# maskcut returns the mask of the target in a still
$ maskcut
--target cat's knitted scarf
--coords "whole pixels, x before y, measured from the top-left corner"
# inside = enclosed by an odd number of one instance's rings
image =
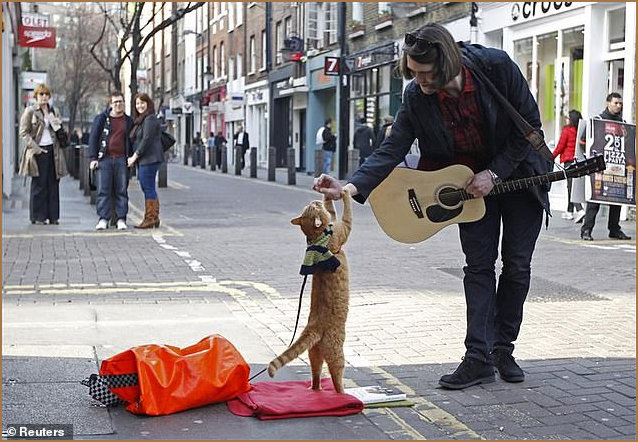
[[[313,241],[308,243],[303,263],[300,270],[300,274],[305,275],[312,274],[318,271],[335,271],[340,264],[339,260],[332,253],[327,246],[333,234],[333,225],[329,224],[327,228],[323,230],[322,234]]]

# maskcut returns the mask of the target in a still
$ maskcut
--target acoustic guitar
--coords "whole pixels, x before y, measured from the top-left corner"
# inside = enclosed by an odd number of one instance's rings
[[[379,225],[388,236],[399,242],[408,243],[420,242],[432,236],[448,225],[476,221],[485,215],[485,204],[482,198],[475,198],[464,190],[465,185],[474,174],[471,169],[463,165],[453,165],[436,171],[428,172],[402,167],[395,168],[390,174],[369,196],[370,205]],[[496,184],[487,196],[502,194],[569,178],[576,178],[604,170],[605,166],[603,155],[599,154],[591,158],[576,162],[563,170],[533,177],[509,180]]]

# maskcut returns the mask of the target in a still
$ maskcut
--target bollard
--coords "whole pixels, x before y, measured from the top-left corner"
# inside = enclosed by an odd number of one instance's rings
[[[253,178],[257,178],[257,148],[253,146],[250,150],[250,177]]]
[[[79,157],[78,175],[79,183],[79,190],[83,190],[84,188],[84,174],[85,172],[83,167],[84,163],[84,158],[86,150],[84,144],[78,153]]]
[[[222,154],[221,161],[221,169],[222,173],[228,173],[228,167],[227,160],[228,152],[228,148],[226,143],[223,143],[222,146],[221,150]]]
[[[296,173],[295,154],[295,150],[292,146],[287,149],[287,159],[288,181],[288,185],[296,185]]]
[[[192,146],[191,149],[192,153],[191,162],[191,166],[194,167],[197,165],[198,153],[198,151],[197,146]]]
[[[314,176],[317,177],[321,175],[323,171],[324,155],[323,151],[322,149],[319,149],[315,150],[315,172]]]
[[[201,169],[205,169],[206,167],[206,156],[208,148],[205,146],[203,146],[199,149],[201,150],[200,161],[200,167]]]
[[[73,150],[72,160],[74,165],[74,175],[73,175],[75,179],[79,179],[80,167],[80,153],[84,146],[82,145],[76,145]]]
[[[243,147],[241,146],[237,146],[234,148],[235,166],[235,175],[241,175],[242,170],[241,167],[241,163],[242,151]]]
[[[359,149],[354,149],[348,150],[348,168],[346,176],[346,179],[350,179],[359,166],[359,162],[360,158]]]
[[[216,168],[217,150],[217,146],[211,146],[210,151],[210,170],[215,172]]]
[[[164,161],[160,166],[159,170],[158,171],[158,187],[161,188],[167,188],[167,173],[168,163],[167,159],[168,153],[167,151],[164,155]]]
[[[184,147],[183,152],[184,150],[183,163],[184,165],[188,165],[189,152],[188,145],[184,145]]]
[[[268,181],[276,181],[276,148],[272,146],[270,146],[268,152]]]

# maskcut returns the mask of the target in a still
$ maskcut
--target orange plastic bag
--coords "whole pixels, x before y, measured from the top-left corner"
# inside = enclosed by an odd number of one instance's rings
[[[118,388],[111,386],[111,391],[128,404],[126,409],[134,414],[163,415],[230,399],[250,390],[249,378],[250,368],[236,348],[227,340],[219,335],[210,335],[196,344],[182,349],[173,346],[152,344],[135,347],[103,361],[100,370],[100,376],[121,375],[137,373],[138,385]]]

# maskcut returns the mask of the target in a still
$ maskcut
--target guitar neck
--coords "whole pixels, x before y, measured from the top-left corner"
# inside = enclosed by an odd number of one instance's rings
[[[566,174],[562,171],[557,171],[555,172],[551,172],[545,175],[541,175],[532,177],[510,180],[496,184],[488,195],[488,196],[501,194],[511,192],[518,190],[524,190],[534,186],[537,186],[561,180],[566,179]],[[469,194],[464,190],[461,192],[462,200],[469,200],[474,198],[474,196]]]

